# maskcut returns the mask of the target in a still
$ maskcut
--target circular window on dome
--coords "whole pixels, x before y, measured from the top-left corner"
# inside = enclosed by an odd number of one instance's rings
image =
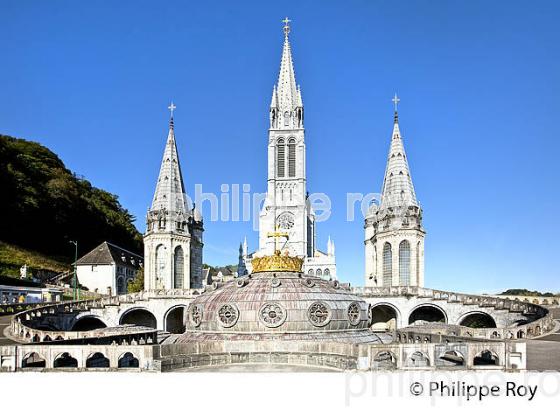
[[[359,304],[356,302],[352,302],[349,306],[347,312],[349,322],[353,325],[358,325],[360,321],[360,314],[361,310]]]
[[[262,306],[259,311],[259,319],[265,326],[270,327],[277,327],[281,325],[285,322],[287,315],[286,311],[283,307],[278,304],[274,303],[267,303]]]
[[[189,309],[189,315],[188,315],[190,323],[194,326],[197,327],[201,324],[202,320],[203,313],[202,308],[200,305],[191,305]]]
[[[331,316],[331,311],[329,307],[325,303],[321,302],[315,302],[311,304],[308,310],[308,317],[312,324],[316,326],[324,326],[330,322]]]
[[[237,322],[239,315],[239,311],[235,306],[228,304],[224,304],[218,309],[217,316],[218,320],[223,327],[232,327]]]

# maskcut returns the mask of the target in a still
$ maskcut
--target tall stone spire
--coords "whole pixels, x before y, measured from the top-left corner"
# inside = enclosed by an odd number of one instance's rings
[[[394,101],[395,105],[394,118],[394,123],[389,154],[387,162],[382,191],[381,208],[395,207],[400,206],[418,206],[414,188],[412,181],[402,138],[399,127],[397,103],[400,101],[395,93]]]
[[[160,170],[158,181],[150,210],[155,212],[165,210],[169,218],[180,216],[184,218],[190,213],[190,209],[187,203],[184,185],[175,138],[173,112],[176,107],[172,102],[169,108],[171,112],[168,135]]]
[[[365,254],[366,286],[380,287],[401,286],[424,286],[424,244],[425,232],[422,225],[422,210],[417,200],[411,177],[403,142],[399,127],[398,110],[399,99],[396,94],[393,100],[395,105],[393,130],[383,185],[380,206],[373,204],[368,211],[365,221]]]
[[[290,27],[289,25],[290,21],[287,17],[283,20],[284,26],[284,42],[278,81],[273,90],[271,105],[271,128],[303,128],[303,104],[300,89],[296,82],[291,49],[289,39]]]

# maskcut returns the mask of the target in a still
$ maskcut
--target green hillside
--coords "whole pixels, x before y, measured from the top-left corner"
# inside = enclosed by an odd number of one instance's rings
[[[48,260],[69,263],[73,260],[74,247],[68,241],[77,240],[79,244],[79,255],[84,254],[100,243],[106,240],[138,253],[142,252],[142,237],[133,224],[135,218],[118,202],[118,196],[92,186],[87,180],[76,177],[52,151],[37,143],[21,139],[0,135],[0,190],[1,194],[0,207],[0,241],[30,251],[36,255],[43,254]],[[11,260],[19,262],[16,249],[4,246],[2,250],[5,269]]]
[[[67,272],[72,270],[72,265],[68,261],[58,261],[38,252],[29,251],[20,247],[0,242],[0,275],[19,277],[21,265],[28,265],[28,274],[41,277],[41,272],[53,272],[60,273]]]

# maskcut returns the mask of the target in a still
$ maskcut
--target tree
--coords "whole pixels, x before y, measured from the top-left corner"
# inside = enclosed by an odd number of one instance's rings
[[[144,271],[142,267],[141,269],[139,269],[134,280],[130,281],[128,284],[127,289],[128,293],[134,293],[139,292],[144,290]]]

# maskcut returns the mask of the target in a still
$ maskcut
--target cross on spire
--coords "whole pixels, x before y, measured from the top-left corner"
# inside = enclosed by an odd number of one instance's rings
[[[400,101],[396,93],[395,94],[392,100],[391,100],[394,104],[394,109],[395,113],[398,112],[398,104]]]
[[[171,113],[171,117],[173,117],[173,113],[176,108],[176,107],[172,101],[171,103],[168,107],[168,109],[169,109]]]
[[[284,29],[285,36],[289,36],[288,35],[290,31],[290,28],[289,23],[292,21],[287,17],[286,16],[284,20],[281,21],[284,23],[283,31]]]

